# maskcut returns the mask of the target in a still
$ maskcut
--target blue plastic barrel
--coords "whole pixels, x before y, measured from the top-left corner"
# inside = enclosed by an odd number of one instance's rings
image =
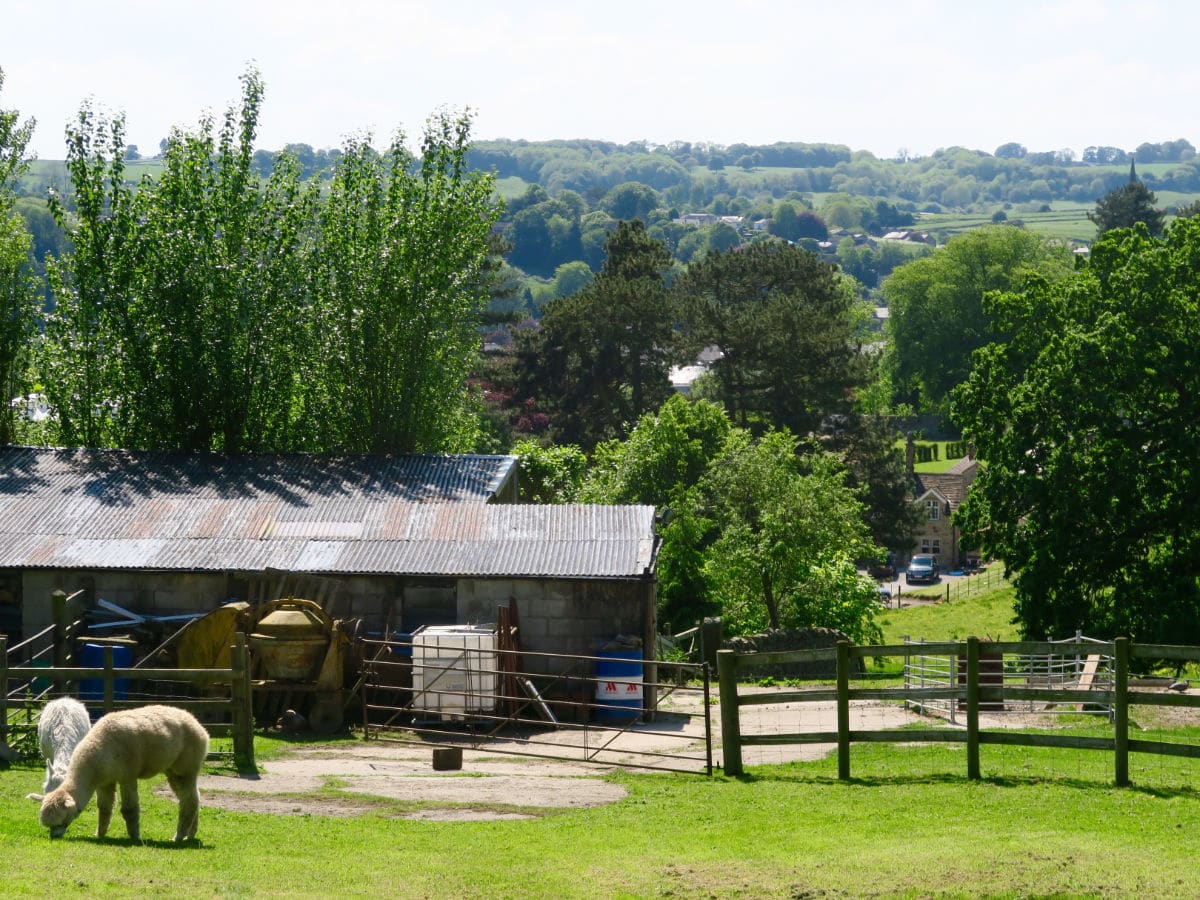
[[[641,716],[643,708],[643,665],[641,650],[620,650],[616,651],[599,651],[595,669],[596,686],[595,719],[598,723],[613,724],[625,724]]]
[[[83,702],[102,703],[104,699],[104,680],[100,678],[84,678],[79,681],[80,698]],[[82,657],[81,666],[85,668],[103,668],[104,662],[105,645],[85,643],[82,649]],[[132,650],[129,646],[118,645],[112,647],[113,668],[128,668],[132,666]],[[113,683],[113,700],[124,700],[128,698],[130,678],[114,678]]]

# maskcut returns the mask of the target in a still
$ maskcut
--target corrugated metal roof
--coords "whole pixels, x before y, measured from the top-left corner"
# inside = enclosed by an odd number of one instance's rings
[[[156,498],[185,496],[191,499],[256,500],[271,498],[298,504],[357,498],[438,502],[484,502],[493,498],[514,474],[517,457],[504,455],[370,454],[342,456],[299,454],[225,456],[221,454],[115,450],[0,447],[0,495],[15,497],[49,493],[68,501],[88,498],[114,506],[136,504],[147,514],[145,503]]]
[[[538,506],[439,501],[440,483],[477,484],[490,469],[479,460],[513,460],[509,457],[409,457],[426,477],[417,487],[394,484],[366,461],[343,457],[327,472],[310,457],[260,457],[258,470],[244,460],[165,462],[161,457],[112,451],[52,451],[12,448],[0,452],[0,459],[14,463],[0,473],[0,567],[196,571],[259,571],[267,568],[333,574],[397,574],[434,576],[628,578],[641,576],[654,567],[653,507],[644,506]],[[475,476],[474,480],[450,471],[460,459]],[[364,472],[366,485],[353,482],[354,472]],[[435,495],[428,503],[412,499],[427,493]]]

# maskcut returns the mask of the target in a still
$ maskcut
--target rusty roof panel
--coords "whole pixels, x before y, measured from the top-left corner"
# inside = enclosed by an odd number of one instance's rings
[[[159,569],[177,571],[256,571],[268,568],[329,573],[380,573],[458,576],[622,578],[639,577],[655,562],[652,507],[554,506],[419,502],[404,499],[403,492],[365,490],[361,484],[324,494],[307,492],[323,477],[318,471],[292,466],[289,484],[272,484],[268,476],[279,467],[243,480],[235,491],[193,478],[185,466],[147,465],[144,457],[113,451],[81,459],[102,469],[96,481],[73,451],[25,451],[12,454],[11,449],[0,454],[11,466],[0,478],[0,567]],[[118,463],[129,458],[138,472],[118,472]]]

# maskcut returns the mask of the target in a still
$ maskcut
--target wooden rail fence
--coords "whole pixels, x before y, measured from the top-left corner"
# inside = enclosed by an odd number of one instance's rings
[[[965,742],[968,778],[980,779],[979,747],[984,744],[998,744],[1114,751],[1114,783],[1128,786],[1130,752],[1200,758],[1199,745],[1129,738],[1129,711],[1131,704],[1200,708],[1200,696],[1169,691],[1130,690],[1129,665],[1132,658],[1185,662],[1200,660],[1200,647],[1132,643],[1125,637],[1093,648],[1114,658],[1115,676],[1111,689],[1088,691],[980,682],[980,654],[1058,655],[1062,645],[1046,642],[985,642],[973,637],[961,642],[925,643],[919,647],[924,655],[943,655],[965,660],[965,680],[952,687],[850,688],[851,660],[911,654],[913,645],[856,646],[844,641],[834,649],[750,653],[722,650],[717,654],[724,773],[736,776],[743,774],[742,746],[837,743],[839,779],[850,779],[850,747],[853,742]],[[1008,700],[1103,704],[1113,708],[1113,738],[1043,733],[980,730],[979,709]],[[965,729],[850,730],[850,701],[854,700],[936,700],[959,701],[965,710]],[[741,735],[740,707],[756,704],[824,701],[837,703],[837,732]],[[738,671],[750,666],[804,661],[833,663],[836,670],[836,688],[742,695],[738,694]]]
[[[59,666],[10,666],[5,636],[0,635],[0,747],[7,744],[10,731],[32,727],[32,710],[40,707],[49,696],[59,696],[81,680],[92,680],[100,685],[101,698],[99,704],[104,712],[159,702],[187,709],[199,717],[213,736],[232,736],[234,758],[239,769],[254,769],[253,720],[249,654],[244,633],[237,633],[232,649],[230,669],[196,669],[119,667],[113,665],[113,646],[104,647],[102,667]],[[23,710],[28,714],[24,726],[10,724],[10,713]],[[151,682],[183,685],[182,693],[165,692]],[[133,691],[123,687],[135,683],[147,685],[147,691]],[[38,691],[31,689],[35,684],[54,685]]]

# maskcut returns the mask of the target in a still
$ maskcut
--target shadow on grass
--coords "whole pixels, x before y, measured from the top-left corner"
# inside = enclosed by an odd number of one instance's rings
[[[199,837],[179,842],[173,840],[155,839],[134,840],[126,836],[120,837],[109,835],[101,838],[91,834],[83,833],[73,834],[69,833],[60,838],[54,839],[55,842],[76,843],[88,843],[106,846],[123,847],[142,847],[174,850],[211,851],[217,849],[213,846],[203,843]]]
[[[725,779],[749,784],[763,782],[820,785],[850,785],[875,788],[913,786],[986,784],[1002,788],[1012,788],[1036,786],[1053,786],[1090,791],[1101,790],[1128,791],[1162,799],[1181,798],[1200,800],[1200,789],[1190,786],[1175,787],[1132,784],[1121,789],[1110,781],[1065,777],[1050,777],[993,775],[974,780],[963,775],[948,773],[929,773],[855,777],[843,780],[831,775],[816,775],[782,772],[750,773]]]

